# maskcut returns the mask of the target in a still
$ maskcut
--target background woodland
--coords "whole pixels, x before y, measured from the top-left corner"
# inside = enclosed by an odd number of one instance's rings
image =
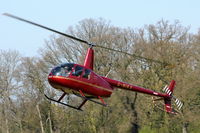
[[[48,83],[47,78],[48,74],[53,67],[64,62],[73,62],[82,64],[88,47],[73,40],[57,35],[52,35],[39,50],[37,57],[25,57],[15,50],[7,50],[9,51],[0,50],[0,133],[131,133],[200,133],[200,49],[200,31],[197,33],[189,33],[189,27],[184,27],[177,21],[171,23],[165,20],[161,20],[154,24],[150,24],[140,28],[122,28],[111,25],[109,21],[102,19],[86,19],[79,22],[76,26],[70,27],[66,30],[66,33],[95,43],[99,45],[137,55],[160,61],[161,63],[152,62],[151,60],[146,60],[127,55],[98,48],[94,48],[95,52],[95,72],[104,76],[110,72],[108,77],[155,90],[161,92],[164,86],[169,84],[173,78],[176,82],[176,86],[173,94],[182,101],[184,105],[179,115],[170,115],[162,111],[152,103],[152,97],[148,95],[122,90],[116,88],[111,97],[106,100],[110,107],[103,107],[90,102],[87,102],[83,108],[84,111],[77,111],[57,104],[51,103],[44,97],[44,93],[56,98],[55,94],[61,95],[61,93],[55,91]],[[79,98],[70,95],[69,97],[74,105],[80,102]],[[163,100],[158,105],[162,107]]]

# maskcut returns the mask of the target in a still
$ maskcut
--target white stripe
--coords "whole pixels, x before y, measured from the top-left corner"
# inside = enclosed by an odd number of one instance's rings
[[[181,106],[180,105],[178,109],[180,110],[182,106],[182,103]]]
[[[164,93],[167,87],[167,84],[163,89]]]
[[[179,111],[183,105],[184,104],[180,102],[178,106]]]
[[[177,104],[178,99],[176,99],[175,101]]]
[[[179,103],[179,100],[177,98],[175,102],[178,103]]]
[[[180,101],[178,100],[179,101],[175,104],[179,105]]]
[[[168,89],[168,86],[166,85],[165,91],[169,90]]]
[[[169,91],[168,86],[165,91],[165,92]]]
[[[183,103],[181,103],[180,106],[181,108],[183,105]]]
[[[168,89],[167,94],[169,94],[170,90],[169,91]]]
[[[179,107],[181,104],[181,102],[179,102],[177,106]]]

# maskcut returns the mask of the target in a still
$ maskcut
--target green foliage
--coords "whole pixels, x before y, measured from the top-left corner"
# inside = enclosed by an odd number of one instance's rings
[[[140,133],[157,133],[156,129],[152,129],[148,126],[145,126],[140,129]]]

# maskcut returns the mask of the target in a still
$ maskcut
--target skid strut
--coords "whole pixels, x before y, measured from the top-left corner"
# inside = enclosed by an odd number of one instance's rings
[[[75,94],[74,92],[74,96],[75,95],[82,98],[95,103],[103,106],[107,106],[107,105],[104,101],[100,96],[94,98],[99,98],[102,102],[102,103],[94,100],[85,96],[83,92],[80,90],[79,89],[80,95],[79,94]]]

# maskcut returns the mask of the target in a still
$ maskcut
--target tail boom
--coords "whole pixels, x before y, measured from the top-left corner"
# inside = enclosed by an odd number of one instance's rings
[[[145,88],[138,86],[133,85],[123,82],[107,78],[108,77],[101,77],[108,82],[112,87],[114,87],[126,90],[140,92],[140,93],[144,93],[146,94],[155,96],[165,98],[170,98],[171,96],[165,93],[162,93],[154,91],[150,89]]]

